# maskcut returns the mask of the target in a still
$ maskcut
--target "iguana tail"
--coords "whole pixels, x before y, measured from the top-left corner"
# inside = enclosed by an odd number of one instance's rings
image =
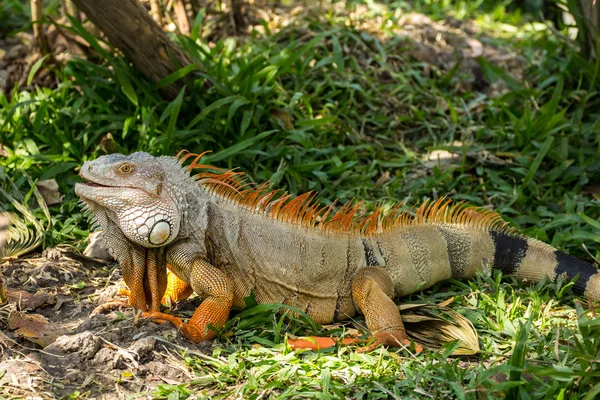
[[[600,300],[600,270],[593,265],[582,260],[564,253],[541,241],[520,235],[490,230],[489,234],[494,244],[494,253],[492,266],[500,270],[504,273],[514,275],[523,281],[538,282],[546,276],[554,280],[562,276],[569,280],[577,278],[573,288],[575,293],[586,296],[594,301]]]
[[[554,280],[562,276],[570,280],[577,278],[573,291],[594,301],[600,301],[600,271],[596,266],[564,253],[541,241],[527,237],[508,225],[496,212],[485,209],[441,199],[435,202],[426,202],[412,214],[404,213],[383,228],[383,233],[362,239],[368,266],[386,265],[394,283],[395,293],[401,296],[429,287],[436,283],[449,278],[471,278],[486,265],[500,270],[506,274],[514,275],[521,280],[535,283],[547,278]]]

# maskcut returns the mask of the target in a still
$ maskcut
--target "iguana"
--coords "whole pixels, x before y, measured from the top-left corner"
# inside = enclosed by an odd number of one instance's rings
[[[202,156],[184,152],[174,157],[156,157],[139,151],[131,155],[111,154],[84,163],[79,173],[88,183],[76,183],[76,192],[104,231],[104,235],[122,268],[125,282],[129,289],[129,304],[155,320],[170,321],[189,339],[195,342],[214,338],[217,333],[210,326],[219,327],[225,323],[232,308],[245,308],[244,299],[254,291],[257,303],[281,303],[291,305],[307,313],[318,323],[329,323],[362,313],[374,340],[363,350],[369,350],[378,345],[401,346],[409,343],[398,308],[393,300],[446,279],[474,277],[484,263],[525,281],[538,282],[545,277],[575,279],[574,291],[595,300],[600,300],[600,272],[595,266],[559,251],[547,244],[520,234],[492,211],[446,200],[428,201],[414,211],[400,211],[399,205],[384,212],[381,206],[369,215],[360,213],[360,203],[344,205],[333,213],[333,206],[319,206],[312,192],[295,197],[278,191],[267,191],[267,184],[252,186],[243,174],[200,164]],[[194,291],[204,299],[187,323],[171,315],[160,312],[161,300],[178,301],[189,296]],[[325,347],[331,341],[317,342]]]

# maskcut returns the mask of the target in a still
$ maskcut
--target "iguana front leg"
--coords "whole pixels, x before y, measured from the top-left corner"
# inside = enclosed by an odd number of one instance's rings
[[[370,344],[358,350],[361,351],[370,351],[381,344],[393,347],[409,346],[410,342],[403,325],[399,310],[393,300],[393,285],[389,274],[381,268],[375,267],[367,267],[358,271],[352,281],[352,292],[353,300],[359,311],[364,314],[367,326],[373,336]],[[416,352],[422,352],[422,346],[415,344]]]
[[[144,248],[126,241],[121,231],[117,229],[111,229],[104,234],[112,250],[120,261],[124,279],[128,290],[119,292],[128,296],[128,305],[144,312],[160,311],[160,304],[167,287],[167,281],[164,254],[159,254],[157,250]],[[106,311],[126,305],[122,300],[112,300],[93,309],[92,315]]]
[[[166,289],[160,303],[171,308],[174,302],[176,303],[189,297],[193,292],[193,290],[189,284],[179,278],[170,270],[167,264],[167,282]],[[122,296],[129,297],[131,296],[131,292],[127,287],[123,287],[119,290],[118,294]]]
[[[151,270],[147,272],[146,257],[146,250],[140,246],[131,245],[119,237],[119,231],[114,231],[117,233],[105,234],[107,240],[112,250],[116,255],[120,261],[124,280],[127,286],[127,290],[120,291],[120,295],[126,295],[128,299],[127,303],[120,300],[113,300],[105,303],[98,306],[92,311],[91,315],[105,312],[119,307],[128,305],[134,308],[144,311],[148,311],[148,305],[153,303],[153,293],[148,292],[149,286],[145,279],[148,273],[156,275],[157,273],[156,261],[150,266]],[[157,283],[154,289],[158,292],[160,290]]]
[[[144,316],[163,321],[169,321],[177,327],[186,338],[196,343],[205,340],[213,339],[217,333],[210,327],[221,328],[227,320],[230,311],[233,303],[233,286],[227,276],[221,271],[202,259],[198,258],[190,263],[190,285],[194,291],[205,298],[187,323],[183,323],[180,319],[171,315],[158,312],[143,313]]]

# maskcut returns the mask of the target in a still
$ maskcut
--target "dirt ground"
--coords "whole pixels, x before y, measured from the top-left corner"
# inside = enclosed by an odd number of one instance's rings
[[[124,398],[136,393],[150,393],[160,384],[177,384],[192,378],[182,358],[183,353],[211,353],[211,344],[207,342],[196,345],[184,340],[170,324],[158,324],[142,319],[136,323],[133,309],[116,310],[107,314],[89,315],[94,308],[115,296],[121,284],[120,269],[117,264],[101,263],[69,251],[54,249],[43,254],[0,265],[1,276],[5,284],[8,303],[0,308],[0,396],[7,398],[58,398],[78,392],[85,397],[103,399]],[[176,315],[189,316],[198,303],[192,298],[175,311]]]

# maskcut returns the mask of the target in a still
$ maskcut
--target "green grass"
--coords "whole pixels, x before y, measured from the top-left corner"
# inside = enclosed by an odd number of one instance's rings
[[[524,59],[523,79],[514,79],[510,73],[483,59],[478,62],[484,78],[509,89],[495,98],[464,87],[469,78],[458,69],[427,68],[409,56],[407,42],[394,36],[392,27],[411,6],[401,1],[388,6],[373,2],[365,14],[348,19],[347,13],[310,13],[271,33],[268,26],[244,39],[227,38],[210,47],[204,40],[177,39],[200,67],[175,72],[166,82],[189,77],[186,88],[170,104],[159,97],[156,86],[143,78],[120,57],[107,53],[90,38],[104,59],[97,61],[74,60],[56,72],[62,81],[57,89],[36,88],[33,92],[14,92],[11,99],[0,98],[0,134],[3,147],[10,155],[0,161],[5,173],[26,192],[29,188],[23,172],[37,179],[57,178],[66,201],[51,209],[54,229],[48,233],[47,245],[69,242],[82,246],[88,227],[73,194],[77,166],[112,147],[126,153],[141,150],[156,154],[175,154],[181,147],[193,152],[213,151],[208,160],[219,166],[245,170],[256,182],[271,181],[272,185],[297,193],[318,189],[322,204],[359,198],[416,204],[428,197],[444,195],[493,208],[526,233],[574,255],[599,259],[600,109],[599,65],[582,60],[574,43],[565,36],[529,23],[519,12],[508,12],[505,2],[416,2],[415,8],[439,20],[450,14],[455,18],[473,18],[481,43],[509,48]],[[453,307],[466,315],[480,332],[483,354],[465,359],[427,352],[417,357],[382,349],[361,356],[341,347],[318,354],[286,350],[284,332],[301,332],[308,324],[293,320],[281,321],[272,313],[232,322],[233,336],[221,338],[212,358],[187,357],[199,379],[181,386],[160,386],[157,397],[184,398],[193,393],[225,397],[237,391],[244,399],[263,395],[374,398],[480,398],[506,396],[512,398],[579,398],[599,392],[600,325],[591,312],[572,308],[574,298],[565,282],[530,287],[497,275],[468,282],[450,282],[409,300],[437,302],[456,295]],[[456,151],[460,159],[448,166],[425,163],[428,150]],[[491,164],[478,156],[488,151],[504,161]]]

